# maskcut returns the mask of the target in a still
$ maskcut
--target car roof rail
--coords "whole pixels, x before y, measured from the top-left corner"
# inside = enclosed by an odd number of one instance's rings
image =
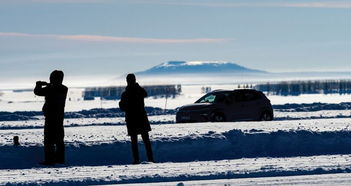
[[[217,89],[210,92],[218,92],[225,91],[227,90],[221,89]]]
[[[234,91],[258,91],[256,89],[250,88],[247,88],[243,89],[234,89]]]

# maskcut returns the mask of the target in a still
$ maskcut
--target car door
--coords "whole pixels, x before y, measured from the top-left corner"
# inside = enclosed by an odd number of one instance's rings
[[[258,118],[258,114],[260,106],[259,101],[260,96],[255,91],[247,90],[248,91],[243,91],[243,95],[244,99],[242,103],[243,114],[244,120],[254,120]]]
[[[242,91],[236,91],[231,94],[232,99],[232,103],[230,105],[230,110],[231,120],[235,121],[239,120],[243,120],[247,117],[246,114],[244,99],[244,93],[243,95]]]
[[[217,93],[213,109],[213,113],[223,113],[226,121],[232,121],[231,111],[232,107],[232,102],[230,98],[230,94],[227,92]]]

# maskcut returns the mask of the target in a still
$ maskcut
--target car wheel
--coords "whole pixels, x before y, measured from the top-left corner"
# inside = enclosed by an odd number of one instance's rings
[[[266,111],[262,113],[260,119],[262,121],[272,121],[273,119],[273,117],[271,113],[267,111]]]
[[[212,118],[212,122],[224,122],[225,121],[225,117],[224,114],[220,113],[215,113]]]

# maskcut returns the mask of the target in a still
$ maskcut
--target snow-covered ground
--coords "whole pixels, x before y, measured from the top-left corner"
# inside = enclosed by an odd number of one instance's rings
[[[270,135],[274,133],[277,137],[281,134],[299,135],[299,133],[306,132],[305,138],[309,135],[314,135],[319,138],[325,132],[331,137],[337,134],[347,133],[351,131],[351,118],[345,119],[327,119],[305,120],[269,121],[271,122],[235,122],[213,123],[198,123],[172,124],[152,125],[151,137],[154,141],[167,142],[187,139],[188,140],[204,138],[218,139],[221,140],[225,138],[229,141],[229,137],[234,136],[238,137],[261,136]],[[129,140],[125,126],[119,125],[112,126],[108,125],[104,126],[94,126],[70,127],[66,128],[65,140],[67,144],[71,144],[75,146],[80,144],[89,145],[104,143],[125,142]],[[0,131],[0,147],[12,145],[12,136],[16,135],[20,137],[21,146],[39,146],[43,143],[41,138],[43,129],[8,129]],[[240,143],[245,143],[249,141],[240,141]]]
[[[351,136],[351,119],[319,119],[313,120],[257,122],[197,123],[186,124],[152,125],[151,140],[153,145],[155,157],[158,163],[142,165],[143,169],[128,165],[131,161],[130,142],[124,126],[86,126],[66,128],[66,153],[67,161],[65,165],[51,168],[40,167],[37,162],[43,158],[42,137],[42,129],[9,129],[0,131],[1,154],[0,159],[5,160],[0,162],[1,174],[4,177],[11,175],[14,179],[13,183],[21,183],[21,180],[26,182],[35,183],[42,179],[42,183],[99,183],[127,183],[203,179],[209,179],[290,175],[350,172]],[[12,146],[12,136],[19,136],[21,146]],[[146,159],[142,144],[140,146],[142,160]],[[183,169],[192,167],[191,171]],[[205,169],[207,174],[202,175]],[[260,164],[262,159],[264,165]],[[34,174],[40,176],[29,176]]]
[[[335,174],[323,174],[295,176],[279,176],[269,177],[247,178],[223,179],[204,180],[196,181],[189,181],[167,182],[155,182],[151,185],[160,186],[175,186],[173,185],[181,186],[185,185],[189,186],[198,185],[204,186],[213,185],[224,185],[228,186],[232,185],[237,186],[265,185],[267,186],[276,185],[280,186],[285,185],[289,185],[312,186],[328,186],[332,185],[345,186],[349,186],[351,181],[351,173],[337,173]],[[126,184],[129,186],[141,186],[150,185],[150,183],[137,183],[133,184]]]
[[[161,99],[149,98],[145,101],[152,126],[150,136],[157,163],[145,163],[138,165],[130,165],[131,159],[130,140],[127,134],[123,114],[117,107],[119,101],[94,100],[85,102],[81,97],[82,89],[76,88],[70,89],[65,122],[66,164],[49,167],[43,167],[37,163],[43,159],[43,117],[40,112],[43,102],[43,98],[35,97],[31,91],[15,92],[7,90],[2,92],[0,99],[0,168],[0,184],[56,184],[61,185],[92,184],[141,183],[150,183],[161,185],[204,185],[213,184],[252,185],[261,184],[272,185],[297,184],[302,185],[325,184],[347,185],[350,181],[351,161],[351,95],[312,95],[290,96],[268,96],[274,107],[275,120],[268,122],[183,123],[175,124],[175,108],[195,101],[202,95],[200,87],[209,86],[213,89],[232,89],[233,85],[183,85],[183,94],[175,99]],[[140,143],[141,160],[146,160],[144,146]],[[19,136],[20,146],[13,146],[13,136]]]
[[[64,167],[42,168],[23,169],[7,170],[0,170],[0,184],[51,184],[63,185],[96,184],[135,183],[140,183],[147,182],[148,185],[159,182],[163,182],[161,185],[168,181],[179,181],[174,183],[174,185],[179,185],[185,180],[209,180],[220,185],[222,183],[213,179],[222,179],[245,178],[247,180],[231,180],[230,183],[239,183],[244,181],[250,185],[255,183],[260,184],[270,184],[270,182],[264,179],[248,181],[255,177],[290,176],[308,174],[320,174],[335,173],[331,175],[318,175],[318,178],[312,179],[306,175],[306,179],[295,177],[292,178],[292,183],[288,181],[290,177],[280,178],[275,178],[275,182],[279,184],[293,184],[294,182],[298,184],[318,183],[315,179],[318,179],[320,184],[330,184],[337,183],[346,184],[350,179],[350,174],[344,174],[351,171],[351,155],[332,155],[330,156],[316,156],[283,158],[245,158],[233,160],[207,161],[197,161],[182,163],[174,163],[170,162],[164,163],[132,165],[88,166],[76,166]],[[330,177],[335,179],[333,180],[328,179],[328,182],[321,182]]]
[[[305,112],[284,112],[276,111],[274,112],[275,120],[293,120],[310,119],[314,119],[351,118],[351,111],[347,110],[321,110],[323,111]],[[0,112],[0,129],[20,129],[39,128],[43,128],[44,118],[34,116],[33,118],[36,120],[31,119],[23,121],[21,118],[26,118],[22,115],[19,116],[15,114],[10,116],[11,115],[2,115]],[[120,125],[125,125],[124,117],[84,117],[80,118],[69,118],[65,119],[64,124],[65,127],[86,126],[100,126],[113,125],[111,126]],[[171,114],[166,115],[159,115],[149,116],[149,120],[151,124],[175,124],[175,115]],[[15,121],[6,121],[6,119],[11,120]]]

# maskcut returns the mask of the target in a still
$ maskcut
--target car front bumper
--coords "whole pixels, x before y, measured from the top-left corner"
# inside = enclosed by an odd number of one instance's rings
[[[186,112],[179,111],[176,115],[176,123],[199,122],[208,122],[209,120],[209,114],[201,112]]]

